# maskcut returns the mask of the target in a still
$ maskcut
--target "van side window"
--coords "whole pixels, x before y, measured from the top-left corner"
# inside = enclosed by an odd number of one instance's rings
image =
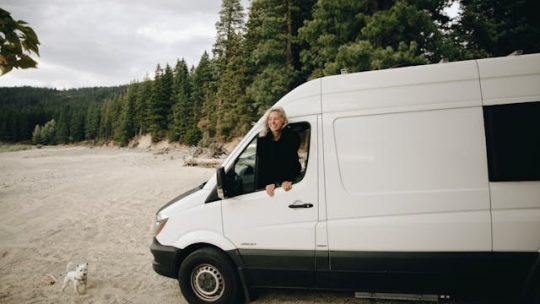
[[[257,157],[256,153],[257,147],[257,135],[250,142],[236,160],[232,169],[227,172],[227,182],[231,191],[230,195],[235,196],[246,194],[261,190],[263,188],[257,188],[256,174],[257,166]],[[298,134],[300,138],[300,145],[298,150],[298,154],[301,167],[301,172],[294,182],[295,183],[300,182],[303,178],[307,169],[307,163],[309,151],[310,127],[308,123],[302,122],[289,124],[288,127],[290,128]]]
[[[486,135],[488,160],[489,166],[489,177],[490,181],[540,181],[540,102],[525,103],[498,105],[484,107],[484,119]]]

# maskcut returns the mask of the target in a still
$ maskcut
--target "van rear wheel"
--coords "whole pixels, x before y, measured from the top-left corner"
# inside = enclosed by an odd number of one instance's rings
[[[202,248],[193,252],[185,258],[180,267],[179,274],[179,284],[185,299],[190,303],[214,303],[218,304],[227,303],[238,303],[238,281],[235,269],[226,255],[217,249],[211,248]]]

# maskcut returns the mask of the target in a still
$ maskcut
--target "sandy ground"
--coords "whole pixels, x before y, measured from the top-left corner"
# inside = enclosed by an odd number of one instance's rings
[[[203,182],[213,173],[212,169],[182,166],[182,159],[187,152],[176,151],[160,154],[134,149],[73,147],[47,147],[42,149],[0,153],[0,303],[184,303],[176,280],[161,277],[151,269],[152,257],[149,251],[152,235],[150,230],[156,210],[169,200]],[[308,292],[304,291],[262,291],[255,303],[376,303],[353,298],[350,294]],[[89,265],[88,292],[84,295],[77,295],[70,286],[61,294],[61,281],[64,277],[66,266],[69,261],[77,263],[87,261]],[[52,274],[60,281],[49,286],[43,280],[46,274]]]
[[[182,159],[179,153],[157,155],[147,152],[126,149],[69,147],[65,148],[46,148],[0,154],[0,303],[182,303],[176,281],[160,277],[151,268],[152,258],[148,248],[152,238],[150,229],[156,209],[168,200],[206,180],[212,171],[207,169],[182,167]],[[89,292],[84,296],[75,295],[72,287],[60,294],[61,282],[48,286],[41,281],[45,274],[49,273],[62,280],[68,261],[78,262],[89,261]]]

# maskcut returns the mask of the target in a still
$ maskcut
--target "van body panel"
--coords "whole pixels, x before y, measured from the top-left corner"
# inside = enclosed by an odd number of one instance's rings
[[[159,243],[155,237],[154,238],[150,247],[150,250],[154,258],[152,266],[155,272],[163,276],[171,278],[178,278],[178,271],[181,261],[179,258],[179,254],[181,250],[175,247],[171,246],[165,246]]]
[[[169,218],[161,232],[156,237],[157,241],[164,246],[173,246],[182,249],[192,244],[200,242],[204,239],[209,240],[223,239],[221,208],[219,203],[213,204],[204,204],[205,199],[209,195],[209,191],[200,190],[161,211],[162,215]],[[217,246],[221,242],[213,240],[213,244]],[[201,236],[196,235],[195,231],[201,232]],[[224,245],[226,250],[232,249]]]
[[[313,250],[261,250],[239,249],[238,253],[242,262],[242,267],[245,278],[251,287],[268,287],[309,288],[315,286],[315,259]]]
[[[174,205],[178,205],[177,203],[185,198],[186,198],[199,191],[202,190],[205,184],[202,184],[187,191],[181,194],[174,198],[164,205],[158,210],[158,214],[159,213],[168,208],[169,206]],[[174,208],[178,208],[176,207],[171,207]],[[185,206],[185,205],[186,204],[182,205]]]
[[[540,231],[540,208],[530,209],[517,209],[493,210],[493,245],[494,251],[515,251],[519,252],[530,251],[535,251],[540,252],[540,238],[537,231]]]
[[[439,212],[420,214],[407,214],[369,217],[360,218],[356,217],[335,219],[329,219],[328,224],[330,251],[368,252],[375,251],[394,251],[417,252],[442,251],[450,252],[457,251],[470,252],[491,251],[491,221],[490,212],[481,211],[451,212]],[[334,257],[331,253],[332,267],[334,266]],[[346,233],[350,231],[356,231],[353,233]]]
[[[318,152],[316,148],[309,151],[306,174],[301,181],[293,185],[293,190],[286,192],[280,187],[276,189],[273,197],[268,196],[264,190],[253,192],[222,200],[222,210],[224,222],[224,235],[239,249],[303,250],[315,250],[315,227],[318,221],[318,194],[316,190],[318,183]],[[318,135],[317,128],[317,116],[309,116],[298,119],[291,119],[290,123],[297,122],[308,122],[311,128],[310,143],[316,143]],[[291,208],[290,205],[305,203],[313,204],[313,208]]]
[[[213,230],[196,230],[198,231],[189,232],[182,235],[173,245],[174,247],[179,248],[185,248],[191,245],[196,244],[207,244],[212,245],[219,248],[224,251],[234,250],[237,247],[227,239],[223,237],[223,234],[218,233]]]
[[[478,298],[492,297],[498,300],[514,296],[512,303],[517,303],[516,294],[520,294],[530,272],[531,266],[539,260],[538,252],[516,253],[464,252],[390,252],[386,251],[366,252],[333,251],[329,254],[333,256],[332,270],[322,270],[317,272],[317,287],[321,288],[360,291],[445,295],[450,294],[454,299],[465,298]]]
[[[376,109],[381,110],[397,107],[401,109],[438,105],[445,108],[471,106],[481,106],[481,100],[478,71],[474,60],[449,64],[429,65],[394,69],[325,77],[322,82],[322,109],[324,114],[337,112],[344,113],[351,111],[372,110]]]
[[[325,139],[334,144],[325,145],[325,178],[334,182],[326,184],[326,199],[332,203],[327,206],[329,250],[374,251],[381,250],[400,251],[405,250],[416,251],[460,251],[464,250],[491,251],[491,223],[486,151],[481,107],[440,110],[353,116],[342,113],[323,114],[325,133]],[[348,231],[357,231],[354,235]]]
[[[540,231],[540,182],[529,181],[527,182],[490,182],[493,220],[493,251],[536,251],[540,252],[540,233],[534,233]]]
[[[297,210],[288,207],[297,200],[308,201],[306,197],[302,198],[278,187],[271,201],[265,191],[260,191],[250,194],[223,200],[223,216],[225,221],[224,228],[225,237],[231,241],[238,249],[313,250],[315,245],[315,227],[317,219],[317,212],[316,208]],[[303,181],[293,186],[302,192],[308,187],[301,185]],[[314,202],[314,198],[308,202]]]
[[[305,287],[314,284],[315,264],[316,228],[319,220],[319,201],[317,188],[319,183],[318,164],[318,152],[316,147],[309,150],[306,171],[304,177],[299,182],[294,184],[291,191],[285,191],[280,187],[276,188],[273,198],[263,190],[221,200],[224,228],[224,236],[234,244],[243,263],[244,273],[253,286],[266,286],[270,284],[293,287]],[[310,124],[310,145],[316,144],[318,136],[318,120],[317,116],[291,118],[289,123],[306,122]],[[311,204],[311,208],[291,208],[291,205],[306,204]]]
[[[275,105],[283,107],[289,118],[316,115],[321,113],[320,93],[322,78],[314,79],[299,86],[282,97]]]
[[[527,182],[494,182],[490,183],[491,195],[491,205],[493,210],[508,209],[540,209],[540,182],[529,181]]]
[[[318,181],[318,186],[319,204],[318,213],[319,221],[316,227],[316,234],[315,260],[316,265],[315,266],[317,270],[325,269],[329,269],[328,233],[327,224],[326,186],[326,182],[324,168],[324,152],[323,145],[324,139],[322,125],[322,116],[318,114],[317,121],[318,132],[317,143],[317,148],[319,156],[318,161],[319,176]]]
[[[209,190],[201,189],[199,185],[199,187],[191,189],[175,198],[163,206],[159,209],[159,213],[167,217],[190,209],[198,207],[200,204],[200,200],[205,197],[209,194]]]
[[[496,58],[477,60],[480,76],[480,80],[482,89],[483,105],[491,105],[526,102],[540,101],[540,53],[520,56],[511,56],[504,58]]]
[[[462,108],[456,109],[360,116],[342,116],[333,119],[333,135],[337,157],[337,164],[341,186],[348,194],[356,196],[388,194],[431,193],[450,191],[455,192],[475,192],[488,190],[488,179],[486,167],[485,140],[483,131],[482,112],[480,108]],[[489,200],[476,204],[478,198],[474,197],[472,202],[453,202],[460,205],[459,210],[473,210],[489,208]],[[432,202],[441,205],[443,209],[447,208],[447,202]],[[391,210],[396,210],[394,206],[388,206]],[[432,210],[433,206],[428,206],[428,211]],[[410,210],[410,204],[406,208]]]

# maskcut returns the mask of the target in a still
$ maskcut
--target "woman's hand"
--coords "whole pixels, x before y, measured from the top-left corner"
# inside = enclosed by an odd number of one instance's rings
[[[290,181],[285,181],[283,183],[282,181],[281,187],[286,191],[290,191],[288,190],[292,189],[292,182]]]
[[[270,185],[266,185],[266,191],[269,196],[273,196],[274,195],[275,185],[276,184],[268,184]]]

